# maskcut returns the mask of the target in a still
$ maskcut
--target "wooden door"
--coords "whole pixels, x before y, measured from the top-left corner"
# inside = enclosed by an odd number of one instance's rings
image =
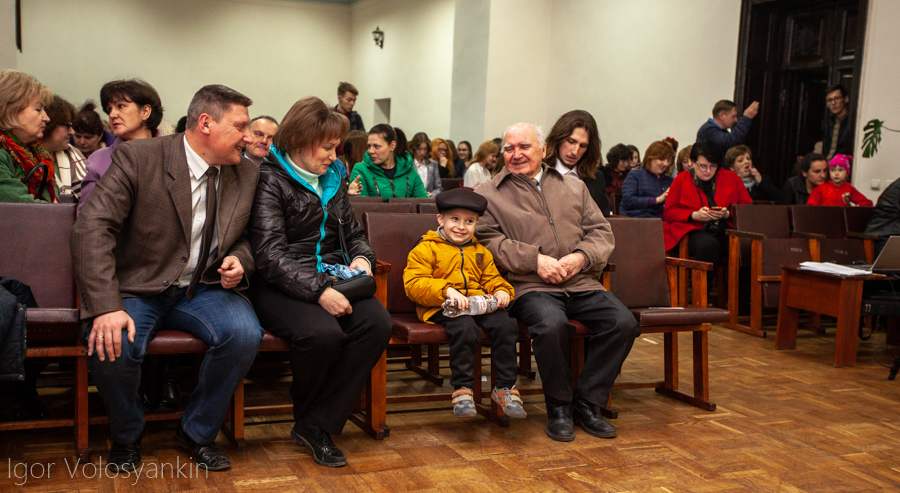
[[[798,156],[811,152],[814,144],[822,139],[821,122],[827,111],[824,102],[826,87],[839,83],[843,83],[851,95],[850,116],[855,116],[858,89],[855,83],[861,64],[862,43],[868,0],[779,0],[775,1],[743,0],[735,101],[741,108],[755,100],[761,101],[761,108],[745,143],[754,152],[754,164],[778,185],[792,174]]]

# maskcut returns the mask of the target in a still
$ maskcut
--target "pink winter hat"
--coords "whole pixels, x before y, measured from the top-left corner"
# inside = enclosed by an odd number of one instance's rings
[[[828,167],[837,166],[841,166],[846,170],[849,175],[850,171],[850,167],[853,159],[851,156],[844,154],[836,154],[831,160]]]

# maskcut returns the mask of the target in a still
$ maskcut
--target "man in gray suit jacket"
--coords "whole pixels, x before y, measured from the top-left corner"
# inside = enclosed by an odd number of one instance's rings
[[[130,471],[140,466],[140,440],[144,425],[144,413],[138,393],[142,362],[149,340],[162,328],[187,332],[210,346],[199,371],[198,382],[176,433],[176,442],[189,451],[197,466],[220,471],[231,466],[226,454],[214,443],[232,395],[254,360],[263,332],[251,305],[239,292],[247,287],[254,265],[245,228],[253,201],[258,175],[258,167],[242,156],[242,148],[251,142],[248,109],[251,99],[223,85],[210,85],[197,92],[189,105],[186,133],[122,143],[112,155],[112,163],[81,212],[72,232],[71,245],[91,373],[107,410],[113,442],[108,459],[110,469]]]

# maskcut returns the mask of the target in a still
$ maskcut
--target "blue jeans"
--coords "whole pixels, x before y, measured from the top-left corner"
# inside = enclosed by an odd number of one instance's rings
[[[185,288],[171,287],[157,295],[144,298],[124,298],[126,313],[134,320],[136,333],[132,344],[123,332],[121,357],[111,361],[100,361],[96,353],[87,359],[91,374],[108,413],[112,437],[115,442],[126,445],[136,442],[143,432],[145,416],[138,390],[141,379],[141,364],[146,353],[148,343],[161,328],[189,333],[209,346],[199,371],[198,380],[182,419],[182,425],[187,435],[200,444],[209,444],[214,442],[225,416],[232,395],[254,361],[264,332],[250,304],[238,295],[215,285],[200,284],[192,300],[187,300]],[[85,334],[86,340],[92,328],[92,321]]]

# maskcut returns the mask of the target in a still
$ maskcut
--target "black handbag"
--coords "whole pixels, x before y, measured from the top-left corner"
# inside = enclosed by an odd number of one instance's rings
[[[374,296],[376,291],[376,283],[374,277],[367,275],[360,275],[349,279],[340,279],[336,277],[332,277],[334,281],[331,287],[345,296],[351,304]]]
[[[374,277],[369,275],[360,275],[347,279],[341,279],[332,275],[333,283],[332,288],[344,295],[351,304],[374,296],[376,291],[376,283]],[[344,221],[338,216],[339,225],[338,230],[339,240],[342,254],[348,266],[350,264],[343,231]]]

